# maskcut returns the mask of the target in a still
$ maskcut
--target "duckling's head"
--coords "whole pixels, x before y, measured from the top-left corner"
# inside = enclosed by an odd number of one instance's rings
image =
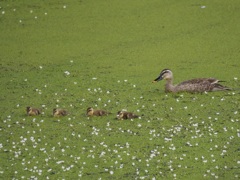
[[[27,113],[28,113],[33,110],[33,108],[29,106],[27,107],[26,108]]]
[[[93,111],[93,109],[94,108],[91,107],[87,108],[87,112]]]
[[[55,114],[57,112],[57,108],[54,108],[53,110],[53,114]]]
[[[90,116],[94,114],[93,113],[94,109],[92,107],[88,107],[90,108],[87,108],[87,113],[86,114]]]
[[[122,119],[124,114],[124,112],[122,111],[118,111],[117,114],[117,119]]]
[[[163,79],[167,80],[171,80],[173,78],[173,74],[171,70],[169,69],[163,69],[160,74],[153,82],[157,82]]]

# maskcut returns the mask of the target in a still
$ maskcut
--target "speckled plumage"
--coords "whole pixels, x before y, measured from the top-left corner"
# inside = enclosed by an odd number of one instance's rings
[[[164,79],[166,80],[165,89],[166,92],[174,92],[172,93],[181,92],[188,92],[192,93],[199,92],[221,91],[225,90],[229,90],[231,89],[227,87],[220,84],[219,83],[220,81],[214,78],[200,78],[188,80],[183,82],[176,85],[173,85],[173,75],[172,71],[168,69],[163,69],[160,74],[153,82],[156,82],[161,80]]]

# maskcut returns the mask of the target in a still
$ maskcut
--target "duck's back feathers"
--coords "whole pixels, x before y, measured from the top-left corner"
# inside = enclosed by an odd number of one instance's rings
[[[111,113],[104,110],[94,110],[93,114],[96,116],[102,116],[106,115],[111,114]]]
[[[122,111],[118,111],[117,115],[117,119],[123,120],[124,119],[130,119],[139,118],[139,116],[131,112]]]
[[[218,83],[220,81],[214,78],[196,78],[198,79],[193,79],[186,81],[183,82],[179,84],[175,87],[178,92],[180,91],[195,92],[215,91],[229,90],[231,89]]]
[[[195,78],[197,79],[193,79],[182,82],[177,85],[181,85],[196,84],[212,84],[217,83],[220,81],[214,78]]]

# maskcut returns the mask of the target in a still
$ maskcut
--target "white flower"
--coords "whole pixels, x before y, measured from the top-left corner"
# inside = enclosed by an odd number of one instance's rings
[[[64,163],[63,159],[62,161],[55,162],[58,164]]]
[[[70,75],[70,72],[68,71],[63,72],[66,74],[64,75]]]
[[[240,132],[237,133],[238,137],[240,137]]]

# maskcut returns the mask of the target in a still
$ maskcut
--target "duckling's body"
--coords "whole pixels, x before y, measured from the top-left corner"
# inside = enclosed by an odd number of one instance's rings
[[[229,90],[231,89],[227,87],[220,84],[219,83],[220,81],[214,78],[201,78],[193,79],[186,81],[183,82],[177,85],[173,85],[173,73],[168,69],[163,69],[160,74],[153,82],[156,82],[161,80],[164,79],[166,80],[165,89],[166,92],[174,92],[172,93],[181,92],[188,92],[192,93],[199,92],[205,92],[218,91]]]
[[[133,114],[135,113],[123,111],[118,111],[117,115],[117,119],[123,120],[124,119],[132,119],[137,118],[140,116]]]
[[[86,109],[88,110],[87,111],[86,115],[89,116],[102,116],[106,115],[111,114],[111,113],[104,110],[95,110],[91,107],[90,107]]]
[[[42,114],[41,113],[41,111],[39,109],[31,107],[27,106],[29,107],[26,107],[27,115],[30,116],[34,116]]]
[[[53,116],[56,117],[65,116],[69,113],[65,110],[63,109],[54,108],[53,111]]]

